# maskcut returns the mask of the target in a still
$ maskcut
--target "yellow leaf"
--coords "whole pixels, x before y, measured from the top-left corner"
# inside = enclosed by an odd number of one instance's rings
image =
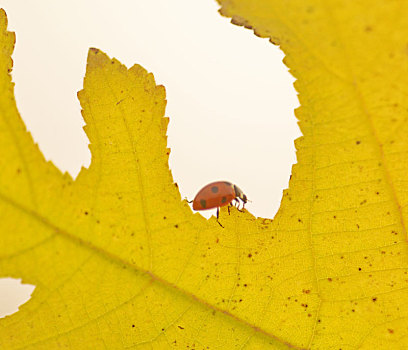
[[[279,44],[286,55],[285,62],[297,79],[296,84],[302,106],[296,111],[304,137],[296,141],[298,165],[294,166],[290,189],[285,194],[280,213],[273,223],[287,229],[295,224],[283,220],[286,210],[294,210],[292,219],[300,218],[302,227],[297,238],[307,246],[309,259],[304,261],[304,268],[312,271],[311,281],[312,292],[317,298],[307,305],[311,315],[311,324],[299,320],[299,331],[273,327],[270,332],[295,345],[316,349],[406,349],[408,345],[408,310],[404,305],[408,302],[407,215],[408,105],[406,88],[408,80],[408,3],[404,1],[304,1],[220,0],[222,14],[232,18],[232,22],[253,29],[258,36],[270,38],[271,42]],[[275,317],[284,322],[285,316],[278,312]]]
[[[79,94],[92,154],[91,167],[82,170],[75,182],[44,159],[17,113],[10,74],[14,35],[6,31],[6,16],[0,12],[0,170],[0,275],[20,278],[36,286],[33,297],[15,314],[0,321],[0,348],[73,349],[169,348],[198,349],[291,349],[404,349],[408,346],[407,301],[408,282],[406,217],[407,187],[407,101],[404,89],[407,84],[407,4],[397,1],[369,2],[269,1],[247,1],[229,0],[222,3],[222,13],[233,18],[233,22],[255,28],[256,33],[280,44],[287,55],[285,61],[295,76],[302,106],[297,112],[304,138],[297,140],[298,158],[288,190],[284,191],[281,207],[274,220],[255,218],[247,212],[221,210],[220,220],[225,228],[221,228],[213,218],[208,221],[192,211],[180,195],[168,168],[168,151],[166,144],[165,92],[141,66],[127,68],[96,49],[90,49],[84,88]]]

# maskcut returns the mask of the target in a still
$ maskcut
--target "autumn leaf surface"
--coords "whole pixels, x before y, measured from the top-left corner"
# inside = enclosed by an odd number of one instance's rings
[[[247,212],[221,212],[222,229],[213,218],[208,221],[192,211],[180,195],[168,168],[164,88],[156,85],[153,76],[137,65],[129,69],[95,49],[90,49],[83,90],[79,94],[92,154],[91,167],[82,170],[75,182],[45,160],[26,129],[16,110],[10,73],[14,35],[6,31],[6,14],[0,14],[0,153],[0,275],[20,278],[37,286],[32,297],[17,313],[0,321],[0,349],[48,349],[63,347],[75,349],[122,348],[245,349],[405,349],[408,345],[408,318],[407,214],[408,106],[406,89],[408,73],[407,25],[408,4],[398,1],[370,2],[270,1],[227,1],[222,2],[222,14],[281,45],[286,54],[285,62],[295,76],[302,107],[296,111],[304,137],[296,140],[298,164],[294,166],[289,189],[284,191],[281,207],[274,220],[255,218]]]

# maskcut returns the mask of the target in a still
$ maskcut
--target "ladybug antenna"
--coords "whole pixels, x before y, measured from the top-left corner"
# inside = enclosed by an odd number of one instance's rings
[[[187,201],[187,203],[191,203],[194,201],[192,200],[188,200],[188,198],[187,197],[183,197],[185,198],[183,199]]]

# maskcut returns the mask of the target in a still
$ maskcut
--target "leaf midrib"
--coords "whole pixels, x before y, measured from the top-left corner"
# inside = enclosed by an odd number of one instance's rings
[[[65,230],[60,228],[35,211],[27,208],[1,193],[0,194],[0,199],[22,212],[26,215],[31,217],[56,233],[61,235],[77,243],[78,244],[91,250],[103,257],[122,266],[125,265],[136,271],[150,277],[154,281],[159,283],[168,288],[175,290],[186,297],[192,299],[199,304],[230,317],[237,322],[243,325],[251,328],[256,332],[270,338],[275,341],[292,349],[305,350],[305,349],[297,347],[254,325],[245,320],[238,317],[225,310],[219,308],[211,304],[191,293],[173,284],[149,271],[145,270],[122,259],[118,256],[107,251]],[[33,247],[28,247],[23,250],[25,251],[29,250]],[[43,340],[52,339],[54,336]],[[19,251],[13,254],[18,255]],[[72,329],[66,332],[72,332]],[[65,333],[59,333],[60,335]]]

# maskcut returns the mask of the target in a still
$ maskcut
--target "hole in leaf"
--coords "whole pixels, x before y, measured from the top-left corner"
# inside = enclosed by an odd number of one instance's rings
[[[158,0],[149,2],[129,2],[127,6],[117,6],[112,2],[99,2],[98,16],[94,16],[95,8],[84,2],[78,7],[54,5],[40,2],[22,5],[10,0],[4,6],[9,16],[9,28],[17,32],[17,44],[13,56],[14,64],[13,77],[18,108],[28,128],[47,159],[51,160],[62,170],[76,176],[82,165],[89,166],[90,153],[87,147],[88,140],[82,129],[83,122],[75,92],[82,88],[86,62],[86,54],[91,42],[96,42],[111,57],[116,57],[129,67],[137,62],[155,75],[156,83],[165,85],[167,94],[166,116],[171,117],[168,132],[170,163],[174,179],[180,184],[181,197],[192,199],[201,187],[212,181],[226,180],[237,184],[252,202],[246,206],[254,215],[272,218],[278,209],[283,189],[287,188],[292,164],[296,162],[294,140],[301,135],[293,111],[298,105],[297,95],[293,86],[294,79],[282,61],[284,56],[278,47],[254,35],[253,31],[232,24],[218,13],[219,5],[212,1],[193,2],[189,0]],[[113,18],[120,19],[114,26],[106,26]],[[216,215],[214,210],[201,212],[207,216]],[[151,23],[155,23],[153,30],[149,30]]]
[[[18,308],[23,304],[29,300],[35,288],[35,286],[28,284],[21,283],[21,279],[9,278],[0,278],[0,317],[4,317],[10,315],[18,311]]]

